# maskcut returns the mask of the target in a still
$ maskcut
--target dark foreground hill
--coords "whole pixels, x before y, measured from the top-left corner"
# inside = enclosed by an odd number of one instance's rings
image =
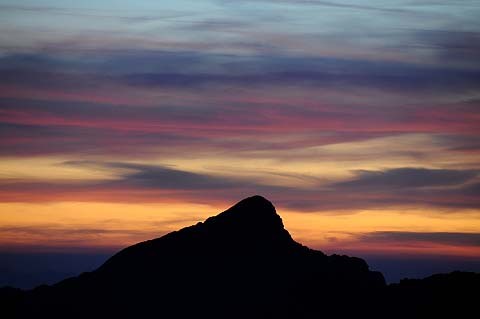
[[[96,271],[65,280],[53,286],[42,286],[28,292],[6,287],[0,291],[0,304],[3,313],[12,318],[331,318],[427,318],[446,315],[457,318],[476,312],[475,304],[480,286],[480,275],[471,273],[454,273],[447,275],[438,275],[422,280],[408,280],[396,285],[387,286],[381,273],[370,271],[367,264],[360,258],[334,255],[329,256],[301,245],[293,240],[284,227],[272,204],[259,195],[245,199],[224,212],[203,222],[166,235],[160,238],[140,243],[122,250],[111,258]]]

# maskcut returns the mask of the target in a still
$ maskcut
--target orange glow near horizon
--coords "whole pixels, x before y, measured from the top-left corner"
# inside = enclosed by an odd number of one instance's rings
[[[83,161],[75,161],[74,157],[65,155],[6,157],[0,160],[0,250],[17,251],[52,251],[75,250],[112,252],[140,241],[147,240],[198,222],[223,211],[243,198],[258,193],[272,200],[293,238],[305,245],[331,253],[444,255],[451,256],[480,257],[478,242],[469,238],[480,232],[480,215],[475,197],[469,190],[478,180],[475,171],[479,153],[463,152],[462,163],[471,169],[451,170],[459,158],[458,151],[446,151],[435,139],[435,135],[421,134],[408,134],[310,147],[308,139],[296,146],[294,157],[289,149],[252,150],[221,152],[216,157],[203,150],[192,149],[189,157],[167,154],[161,157],[144,154],[140,157],[92,156]],[[398,174],[406,174],[420,185],[414,193],[403,188],[404,179]],[[422,147],[426,153],[420,158],[409,157],[408,151]],[[297,144],[302,135],[289,135],[285,142]],[[423,185],[422,179],[432,179],[440,185]],[[279,137],[265,137],[264,143],[275,143]],[[379,232],[392,232],[384,238],[372,237]],[[459,178],[458,186],[442,179]],[[356,180],[363,182],[367,186],[348,184]],[[420,238],[409,238],[407,234],[420,234]],[[376,180],[387,181],[386,188]],[[408,238],[394,237],[399,233]],[[320,157],[322,165],[315,165]]]
[[[170,203],[163,204],[143,203],[133,204],[125,203],[71,202],[54,202],[50,203],[0,203],[0,250],[37,251],[61,251],[71,249],[91,251],[114,251],[137,242],[159,237],[167,233],[199,222],[226,209],[234,203],[221,205],[187,204]],[[381,231],[433,233],[437,232],[474,233],[480,232],[480,214],[473,210],[450,214],[448,218],[433,211],[421,213],[417,210],[406,211],[396,210],[363,210],[351,213],[339,212],[307,213],[290,211],[277,206],[277,211],[281,216],[287,229],[294,239],[307,246],[331,253],[357,252],[362,253],[459,255],[469,257],[480,257],[480,250],[478,246],[452,245],[430,242],[397,242],[393,241],[363,242],[356,236]]]

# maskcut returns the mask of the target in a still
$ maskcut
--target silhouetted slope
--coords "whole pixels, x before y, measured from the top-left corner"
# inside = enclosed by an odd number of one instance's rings
[[[394,318],[476,318],[480,316],[479,303],[480,281],[480,273],[460,272],[456,271],[449,274],[438,274],[422,279],[404,279],[398,284],[393,284],[389,286],[388,303],[393,307],[397,308]]]
[[[96,271],[65,280],[50,287],[44,286],[22,294],[15,290],[4,290],[12,310],[17,318],[112,318],[273,318],[368,317],[388,318],[388,308],[399,306],[404,295],[409,294],[408,288],[388,289],[381,273],[369,271],[368,266],[362,259],[336,255],[328,256],[319,251],[312,250],[294,241],[284,227],[272,204],[261,196],[255,196],[246,199],[224,212],[203,222],[166,235],[160,238],[140,243],[123,250],[111,258]],[[412,312],[420,308],[412,307]]]
[[[132,267],[157,267],[165,263],[167,259],[174,263],[183,258],[207,259],[214,258],[233,258],[244,255],[267,256],[293,253],[297,251],[304,251],[308,249],[295,242],[284,228],[281,218],[276,213],[274,206],[261,196],[254,196],[244,200],[217,216],[209,218],[204,222],[168,234],[160,238],[148,241],[129,247],[115,255],[102,266],[98,271],[131,271]]]

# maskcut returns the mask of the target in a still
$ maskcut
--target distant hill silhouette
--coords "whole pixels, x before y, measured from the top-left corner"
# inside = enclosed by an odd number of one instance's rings
[[[359,258],[335,255],[329,256],[296,243],[284,228],[282,221],[272,204],[263,197],[255,196],[243,200],[224,212],[203,222],[168,234],[163,237],[137,244],[120,251],[95,271],[62,281],[52,286],[41,286],[29,291],[7,288],[0,289],[0,309],[10,318],[331,318],[426,318],[448,314],[454,319],[474,312],[480,285],[480,275],[472,273],[456,273],[434,276],[421,280],[405,280],[399,284],[387,286],[381,273],[370,271],[366,262]]]

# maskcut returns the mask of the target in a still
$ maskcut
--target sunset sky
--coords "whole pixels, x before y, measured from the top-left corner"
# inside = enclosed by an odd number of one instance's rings
[[[261,194],[273,202],[292,236],[303,244],[331,253],[345,253],[362,256],[446,256],[480,261],[480,5],[479,1],[349,0],[342,1],[290,0],[138,0],[134,1],[0,0],[0,253],[112,253],[121,248],[197,222],[222,211],[248,195]]]

